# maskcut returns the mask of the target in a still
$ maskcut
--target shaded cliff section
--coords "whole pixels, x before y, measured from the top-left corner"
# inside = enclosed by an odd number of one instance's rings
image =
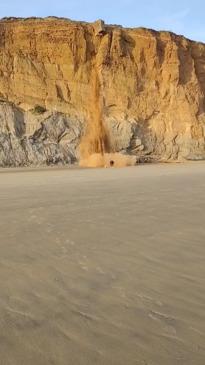
[[[134,155],[140,160],[147,159],[163,161],[180,160],[194,160],[205,159],[205,45],[168,32],[157,32],[146,29],[125,29],[119,26],[109,26],[100,21],[93,23],[74,22],[67,19],[51,18],[41,19],[1,19],[0,24],[0,166],[18,166],[73,163],[79,159],[79,145],[83,135],[89,127],[90,115],[94,116],[96,108],[93,96],[94,75],[98,77],[103,108],[102,112],[104,126],[109,134],[112,151],[118,152],[122,151]]]

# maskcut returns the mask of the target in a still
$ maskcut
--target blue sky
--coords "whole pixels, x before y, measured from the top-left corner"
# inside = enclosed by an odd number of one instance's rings
[[[23,17],[32,16],[44,16],[53,15],[71,18],[77,20],[93,21],[100,18],[105,20],[106,23],[121,24],[124,26],[135,27],[143,26],[155,29],[170,30],[179,34],[183,34],[189,38],[205,42],[205,0],[150,0],[69,0],[0,0],[0,17],[9,16],[19,16]]]

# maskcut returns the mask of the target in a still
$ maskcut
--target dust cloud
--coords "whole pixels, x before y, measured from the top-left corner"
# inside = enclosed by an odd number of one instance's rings
[[[106,168],[113,167],[118,167],[132,166],[136,165],[136,157],[134,156],[126,155],[119,153],[104,153],[102,154],[98,153],[94,153],[89,156],[85,159],[81,159],[80,162],[80,166],[83,167],[102,167]]]
[[[92,107],[88,114],[87,128],[86,128],[84,136],[82,138],[80,145],[80,160],[79,165],[83,167],[119,167],[132,166],[136,164],[136,159],[134,156],[126,155],[112,151],[111,144],[111,137],[108,131],[103,122],[104,116],[104,102],[103,97],[101,91],[101,87],[100,83],[99,76],[95,69],[94,73],[92,89],[93,87],[93,98]]]

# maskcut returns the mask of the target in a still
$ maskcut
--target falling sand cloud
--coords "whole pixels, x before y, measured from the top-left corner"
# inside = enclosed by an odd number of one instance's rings
[[[103,122],[103,113],[104,107],[103,102],[103,98],[100,91],[101,89],[100,82],[98,74],[96,70],[94,70],[95,73],[93,78],[94,82],[92,86],[93,90],[93,95],[92,112],[89,112],[89,114],[86,131],[81,141],[80,146],[80,166],[85,167],[117,167],[132,166],[136,164],[136,158],[133,156],[117,153],[111,150],[111,138]]]

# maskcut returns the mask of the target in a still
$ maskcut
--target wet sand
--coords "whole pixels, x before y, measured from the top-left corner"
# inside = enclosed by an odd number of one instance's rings
[[[205,365],[205,163],[182,165],[156,165],[114,169],[54,169],[21,171],[15,170],[0,172],[0,364],[5,365],[190,365]]]

